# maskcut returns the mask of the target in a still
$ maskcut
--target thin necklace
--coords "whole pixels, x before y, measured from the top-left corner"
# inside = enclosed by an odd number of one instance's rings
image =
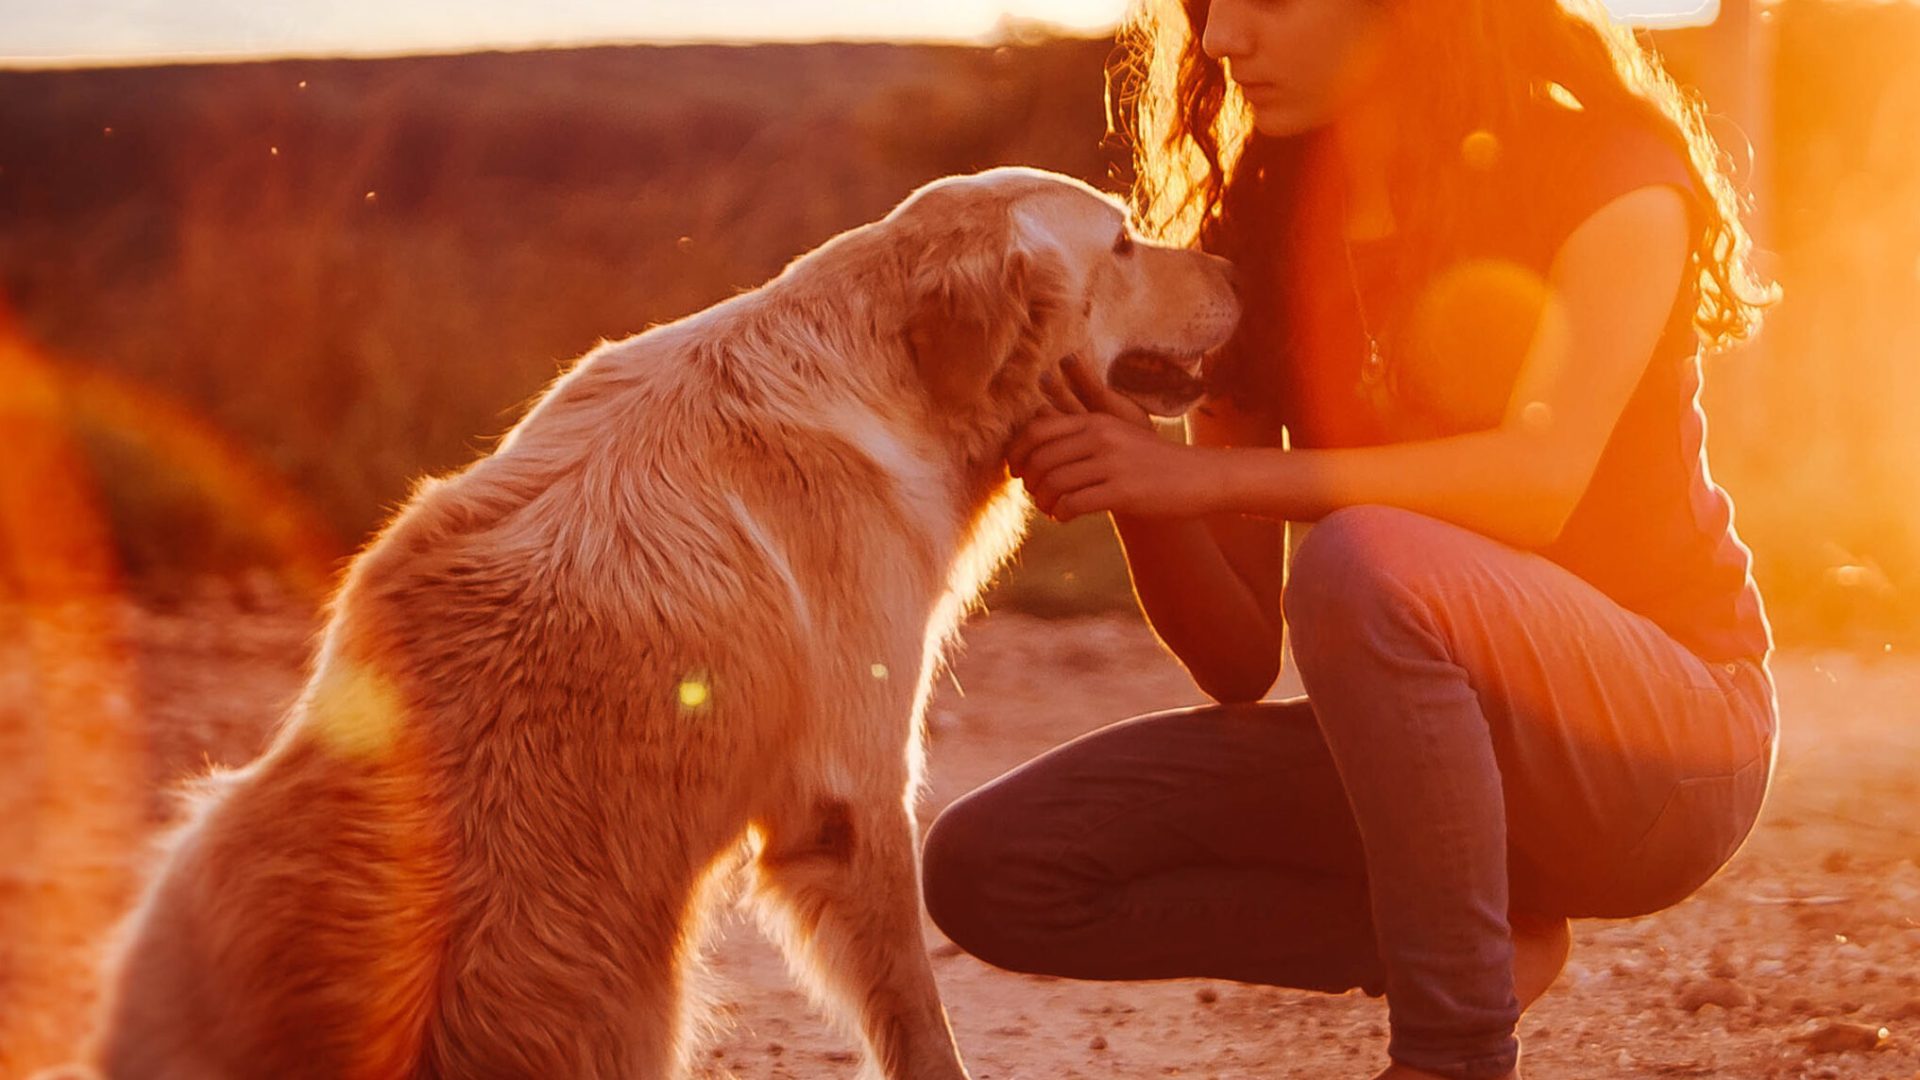
[[[1362,396],[1372,396],[1386,377],[1386,363],[1378,338],[1372,329],[1353,256],[1348,229],[1350,221],[1346,191],[1343,185],[1341,189],[1342,219],[1340,233],[1343,252],[1362,330],[1367,346],[1367,353],[1355,391]]]
[[[1349,242],[1343,236],[1343,246],[1362,330],[1367,346],[1367,355],[1363,363],[1357,390],[1364,394],[1373,391],[1385,377],[1385,359],[1378,339],[1371,328],[1353,259]]]

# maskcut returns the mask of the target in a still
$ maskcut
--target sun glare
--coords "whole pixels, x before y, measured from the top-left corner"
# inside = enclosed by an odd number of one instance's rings
[[[1616,19],[1636,25],[1667,28],[1709,25],[1716,19],[1720,6],[1719,0],[1604,0],[1606,8]]]
[[[365,55],[624,42],[790,40],[914,40],[975,41],[994,38],[1009,23],[1037,23],[1075,34],[1107,34],[1125,17],[1129,0],[964,0],[938,5],[900,5],[887,0],[740,0],[720,5],[633,4],[619,0],[585,0],[556,9],[491,0],[425,0],[404,6],[353,0],[317,12],[311,7],[259,5],[238,16],[230,6],[206,0],[185,0],[169,6],[167,18],[145,17],[126,0],[71,0],[61,5],[37,7],[0,0],[0,18],[9,25],[0,60],[30,66],[193,56]],[[1698,26],[1714,21],[1720,0],[1603,0],[1616,17],[1636,25],[1660,27]]]
[[[1127,5],[1123,0],[1028,0],[1024,3],[1005,5],[1002,12],[1011,17],[1031,19],[1078,31],[1100,31],[1115,27],[1123,16]]]

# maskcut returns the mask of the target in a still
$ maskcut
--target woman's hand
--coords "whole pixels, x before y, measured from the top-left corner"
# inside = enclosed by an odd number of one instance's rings
[[[1169,442],[1156,434],[1150,415],[1135,403],[1098,382],[1076,356],[1063,361],[1064,382],[1050,373],[1043,381],[1051,405],[1012,439],[1007,450],[1009,471],[1023,482],[1040,511],[1063,523],[1083,514],[1106,511],[1124,515],[1187,517],[1209,512],[1218,460],[1216,451]]]

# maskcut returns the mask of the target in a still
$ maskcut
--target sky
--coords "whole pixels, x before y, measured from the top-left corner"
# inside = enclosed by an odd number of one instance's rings
[[[213,55],[320,55],[430,51],[622,41],[852,39],[971,40],[988,35],[1004,16],[1049,22],[1071,30],[1098,32],[1112,28],[1124,11],[1124,0],[588,0],[67,0],[0,0],[0,61],[47,63]],[[1606,0],[1617,14],[1655,23],[1710,18],[1719,0]]]

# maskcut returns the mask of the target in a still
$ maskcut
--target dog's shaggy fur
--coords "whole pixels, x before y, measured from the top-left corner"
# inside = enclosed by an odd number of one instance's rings
[[[1007,437],[1040,407],[1039,375],[1071,352],[1104,371],[1117,356],[1164,352],[1190,362],[1228,334],[1238,312],[1218,259],[1121,243],[1122,213],[1111,200],[1071,181],[1023,169],[929,184],[883,220],[837,237],[758,290],[589,354],[545,395],[493,454],[451,478],[427,483],[346,574],[305,692],[267,752],[247,767],[208,779],[121,945],[95,1060],[107,1076],[164,1080],[315,1077],[665,1078],[679,1074],[686,1049],[691,955],[714,880],[746,858],[751,894],[803,979],[862,1038],[878,1076],[924,1080],[964,1077],[921,942],[913,805],[920,773],[919,719],[945,636],[1021,531],[1026,507],[1000,460]]]

